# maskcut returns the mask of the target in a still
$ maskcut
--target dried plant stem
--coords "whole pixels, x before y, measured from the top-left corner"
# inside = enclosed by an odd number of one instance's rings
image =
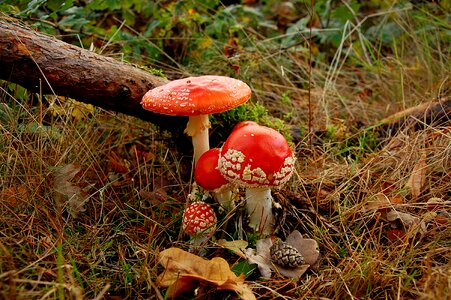
[[[309,33],[309,57],[308,61],[309,67],[309,74],[308,95],[308,139],[309,147],[312,148],[312,137],[313,129],[312,122],[313,122],[311,102],[311,96],[312,74],[312,32],[314,13],[314,0],[311,0],[311,12],[310,16]]]

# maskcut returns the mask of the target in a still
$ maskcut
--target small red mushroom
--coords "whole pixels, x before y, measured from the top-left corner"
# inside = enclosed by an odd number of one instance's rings
[[[246,121],[237,124],[221,149],[221,153],[218,164],[218,167],[222,175],[228,180],[238,185],[246,188],[246,206],[250,220],[249,225],[253,228],[266,234],[272,233],[274,218],[272,212],[272,203],[271,188],[280,187],[288,181],[294,170],[295,158],[285,138],[280,133],[273,129],[256,124],[258,123]]]
[[[164,85],[155,88],[147,92],[142,99],[141,104],[144,109],[163,114],[169,115],[188,116],[189,120],[186,128],[185,133],[192,137],[194,152],[194,156],[196,164],[201,155],[209,149],[209,141],[208,130],[210,126],[208,115],[225,111],[245,103],[251,97],[251,89],[247,84],[237,79],[223,76],[205,75],[207,76],[191,77],[172,81]]]
[[[220,205],[227,210],[233,208],[232,192],[233,184],[224,178],[218,168],[218,163],[220,152],[220,148],[212,148],[202,154],[195,167],[194,176],[196,183],[205,190],[211,192]]]
[[[183,215],[182,224],[183,231],[189,235],[192,239],[191,241],[193,246],[199,246],[210,237],[209,233],[211,233],[216,229],[216,225],[217,221],[216,215],[212,207],[208,204],[202,201],[198,201],[189,204],[185,210]]]

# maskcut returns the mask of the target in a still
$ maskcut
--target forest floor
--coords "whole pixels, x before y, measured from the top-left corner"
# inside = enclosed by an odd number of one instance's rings
[[[328,63],[318,61],[310,69],[308,52],[288,51],[269,53],[270,48],[241,49],[240,57],[233,62],[240,65],[238,77],[250,85],[253,95],[246,109],[234,120],[243,119],[252,114],[253,120],[280,130],[287,136],[297,159],[295,173],[285,187],[273,191],[277,229],[272,236],[284,239],[295,230],[318,243],[319,259],[298,278],[289,278],[274,271],[270,279],[261,277],[261,270],[249,262],[240,250],[223,241],[236,241],[240,247],[253,249],[265,237],[247,227],[244,190],[237,190],[237,209],[224,212],[212,198],[206,198],[218,215],[218,226],[204,246],[203,257],[208,260],[218,256],[226,260],[227,268],[218,273],[231,278],[228,286],[210,278],[216,271],[184,274],[188,287],[178,295],[178,299],[237,299],[237,291],[249,291],[260,299],[451,299],[451,133],[449,119],[438,126],[416,126],[424,120],[409,120],[392,135],[377,130],[383,119],[413,107],[450,97],[450,46],[438,36],[410,30],[409,19],[396,20],[407,33],[404,41],[383,51],[372,45],[362,49],[376,49],[374,53],[363,53],[359,65],[352,61],[343,47],[338,49]],[[182,232],[181,219],[193,186],[192,152],[185,148],[188,140],[179,141],[147,122],[125,115],[113,113],[69,99],[29,92],[14,84],[0,81],[0,299],[167,299],[168,291],[160,279],[166,271],[158,258],[164,250],[173,247],[188,251],[191,239]],[[232,126],[224,125],[230,115],[212,120],[212,147],[220,147]],[[231,66],[223,61],[203,68],[200,73],[229,74]],[[172,77],[195,74],[189,69],[162,69]],[[442,29],[444,25],[437,20],[429,25]],[[181,261],[192,259],[182,254]],[[244,273],[245,278],[232,276]],[[252,299],[248,293],[242,299]]]

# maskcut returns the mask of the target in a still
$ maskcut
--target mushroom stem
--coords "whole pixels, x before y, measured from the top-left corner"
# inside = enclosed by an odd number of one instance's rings
[[[199,234],[191,239],[189,242],[189,251],[192,252],[198,253],[200,256],[204,256],[201,254],[205,254],[205,245],[211,236],[207,233],[201,233],[203,234]]]
[[[208,115],[201,115],[197,116],[190,116],[188,121],[187,126],[184,132],[192,138],[193,147],[194,151],[194,160],[196,165],[201,155],[205,152],[209,150],[209,132],[210,124]]]
[[[212,192],[213,196],[215,199],[221,206],[223,208],[227,211],[229,211],[235,207],[235,204],[232,198],[232,191],[229,189],[225,189],[224,191]]]
[[[255,230],[263,233],[264,234],[269,234],[272,232],[273,228],[274,219],[272,211],[272,199],[271,190],[268,188],[246,188],[246,206],[249,217],[249,226]]]

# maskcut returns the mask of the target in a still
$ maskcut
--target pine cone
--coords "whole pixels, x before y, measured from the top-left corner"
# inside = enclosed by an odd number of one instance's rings
[[[279,265],[283,267],[294,268],[299,266],[304,263],[304,259],[301,253],[297,249],[285,242],[279,240],[272,245],[270,249],[270,254],[272,261]]]

